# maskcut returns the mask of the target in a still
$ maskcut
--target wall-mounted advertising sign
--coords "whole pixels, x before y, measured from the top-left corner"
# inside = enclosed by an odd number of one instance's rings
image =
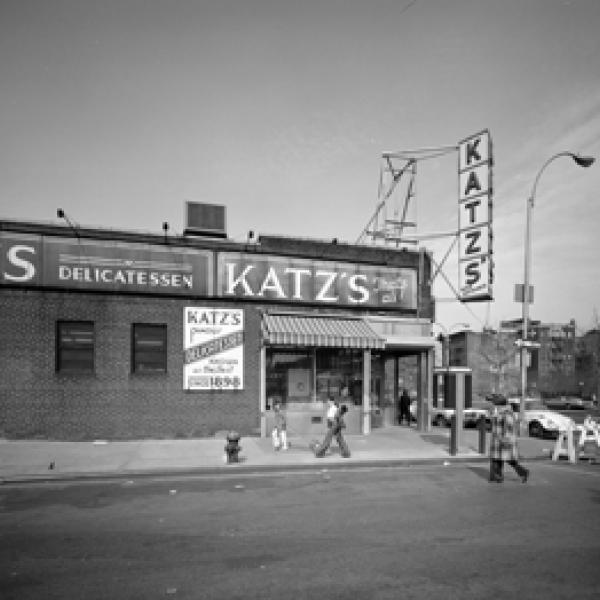
[[[0,237],[0,284],[25,285],[79,289],[115,291],[127,291],[139,293],[185,294],[211,295],[213,276],[212,252],[208,251],[143,244],[81,240],[40,236],[30,236],[1,232]]]
[[[489,131],[485,130],[460,142],[459,149],[458,177],[459,181],[459,291],[461,301],[466,302],[486,300],[492,300],[493,266],[492,199],[493,191],[492,167],[493,163],[491,138]]]
[[[417,309],[417,270],[408,268],[379,267],[352,263],[321,261],[299,258],[249,254],[219,253],[217,264],[217,296],[249,299],[286,301],[294,303],[312,303],[336,306],[358,306],[403,309]]]
[[[184,312],[184,376],[183,387],[187,390],[236,390],[243,389],[244,359],[244,311],[240,309],[205,307],[185,307]]]

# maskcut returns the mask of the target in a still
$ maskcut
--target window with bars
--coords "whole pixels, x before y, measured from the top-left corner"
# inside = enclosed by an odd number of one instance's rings
[[[167,369],[167,328],[166,324],[152,324],[134,323],[132,326],[132,373],[166,373]]]
[[[95,340],[94,323],[90,321],[58,321],[56,335],[56,371],[62,373],[94,373],[94,360]]]

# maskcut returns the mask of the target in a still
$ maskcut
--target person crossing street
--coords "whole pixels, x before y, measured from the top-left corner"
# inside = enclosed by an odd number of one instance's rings
[[[490,470],[489,481],[499,483],[503,482],[504,478],[503,468],[505,461],[514,469],[521,479],[522,483],[526,483],[529,477],[529,470],[519,463],[519,456],[517,440],[517,422],[513,411],[511,407],[505,404],[501,408],[496,410],[492,417],[492,423],[490,449]]]

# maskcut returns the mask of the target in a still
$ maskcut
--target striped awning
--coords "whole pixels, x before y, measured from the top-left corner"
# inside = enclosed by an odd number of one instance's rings
[[[369,325],[362,319],[358,318],[354,319],[348,318],[270,314],[265,314],[263,318],[263,328],[265,340],[271,344],[280,345],[338,347],[364,349],[381,349],[385,347],[385,340],[377,335]]]

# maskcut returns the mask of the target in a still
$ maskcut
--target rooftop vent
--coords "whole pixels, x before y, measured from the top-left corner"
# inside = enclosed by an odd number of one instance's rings
[[[184,231],[184,235],[192,235],[205,237],[222,238],[227,238],[226,227],[226,211],[225,206],[221,205],[191,202],[186,202],[186,227]]]

